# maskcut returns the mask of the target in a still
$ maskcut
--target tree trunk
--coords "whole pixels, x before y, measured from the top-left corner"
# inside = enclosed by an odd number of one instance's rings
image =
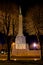
[[[42,39],[40,35],[40,39],[41,51],[41,61],[42,59]]]
[[[8,49],[8,55],[7,60],[10,61],[10,43],[8,37],[7,38],[7,43],[8,47],[7,45]]]

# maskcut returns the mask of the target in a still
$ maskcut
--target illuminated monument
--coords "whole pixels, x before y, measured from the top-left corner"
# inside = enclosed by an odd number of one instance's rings
[[[26,39],[24,35],[23,34],[23,19],[21,11],[21,8],[19,8],[19,28],[18,33],[15,40],[16,45],[16,49],[26,49]]]
[[[15,39],[15,43],[13,42],[11,46],[12,48],[12,54],[11,52],[12,58],[10,59],[17,60],[40,60],[41,56],[40,50],[30,50],[29,47],[30,46],[26,43],[26,39],[24,35],[23,34],[23,20],[21,10],[21,8],[19,8],[19,28],[18,33]],[[34,44],[34,47],[38,45]],[[14,55],[14,59],[13,57]],[[33,45],[32,44],[32,46],[33,46]],[[26,57],[26,58],[25,59],[25,57]]]

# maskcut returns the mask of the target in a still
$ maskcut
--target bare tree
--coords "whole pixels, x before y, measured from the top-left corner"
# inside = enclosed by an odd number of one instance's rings
[[[8,60],[10,60],[10,45],[8,37],[10,24],[10,15],[7,16],[7,13],[5,13],[4,25],[3,30],[4,28],[4,34],[5,32],[4,26],[6,29],[6,37],[7,35],[6,41],[8,49]],[[7,19],[8,17],[8,21]]]

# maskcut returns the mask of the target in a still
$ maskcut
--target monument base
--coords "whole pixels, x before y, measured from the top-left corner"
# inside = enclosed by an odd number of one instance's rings
[[[25,36],[16,36],[15,42],[16,44],[16,49],[26,49],[26,40]]]

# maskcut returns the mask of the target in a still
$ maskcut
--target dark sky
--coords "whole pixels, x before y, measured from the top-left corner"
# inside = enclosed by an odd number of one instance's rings
[[[22,9],[22,12],[24,16],[26,12],[30,7],[31,7],[37,4],[40,5],[38,4],[43,4],[42,0],[0,0],[0,4],[1,3],[7,4],[6,3],[8,4],[8,2],[10,6],[10,3],[16,3],[17,5],[21,5]]]

